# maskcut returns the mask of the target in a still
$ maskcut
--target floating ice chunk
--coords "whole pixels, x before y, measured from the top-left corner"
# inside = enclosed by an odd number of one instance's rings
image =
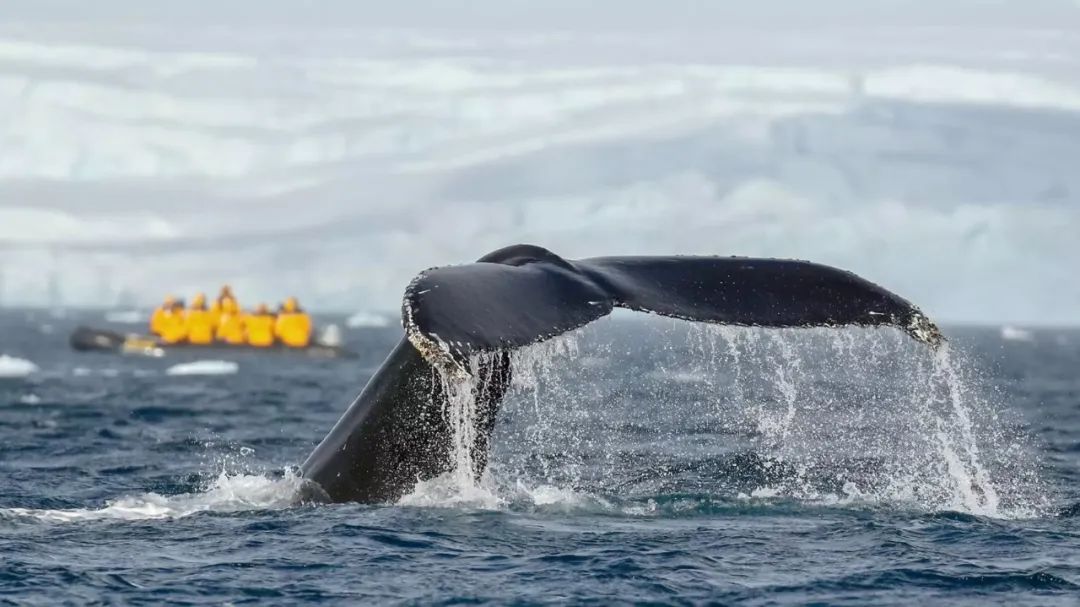
[[[369,327],[385,327],[389,326],[390,322],[388,318],[379,314],[366,311],[360,311],[349,317],[346,321],[346,326],[350,328]]]
[[[39,371],[39,367],[29,360],[27,360],[6,355],[0,355],[0,379],[10,379],[23,378]]]
[[[236,362],[220,360],[201,360],[188,363],[177,364],[167,369],[166,374],[170,376],[211,375],[230,375],[238,372],[239,366]]]
[[[1030,342],[1034,341],[1034,337],[1031,331],[1009,325],[1001,326],[1000,333],[1002,339],[1008,341],[1017,341]]]
[[[104,317],[107,322],[121,324],[140,324],[145,322],[149,319],[143,312],[136,310],[113,310],[105,313]]]

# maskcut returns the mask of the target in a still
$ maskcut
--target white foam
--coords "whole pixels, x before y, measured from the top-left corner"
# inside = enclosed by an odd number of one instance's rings
[[[180,518],[203,512],[230,512],[286,508],[292,505],[302,480],[291,472],[280,479],[272,479],[258,475],[229,475],[222,472],[205,492],[164,496],[154,493],[124,497],[110,501],[102,508],[50,509],[36,509],[16,508],[0,509],[0,515],[27,517],[49,522],[66,523],[100,520],[117,520],[132,521],[154,519]]]
[[[518,481],[515,485],[515,502],[528,504],[537,507],[549,508],[554,507],[573,509],[584,508],[597,508],[608,510],[615,508],[613,504],[597,496],[554,485],[546,484],[531,485]]]
[[[405,506],[471,508],[489,510],[501,509],[508,504],[507,500],[501,497],[488,476],[478,482],[461,482],[461,476],[456,469],[432,479],[418,482],[410,493],[401,498],[397,504]]]
[[[167,369],[166,374],[170,376],[189,376],[228,375],[235,374],[239,371],[239,366],[236,362],[220,360],[201,360],[188,363],[183,363],[175,365]]]
[[[506,486],[498,485],[493,474],[485,473],[478,482],[462,483],[460,477],[452,471],[427,481],[418,482],[410,493],[400,499],[397,505],[417,507],[468,508],[487,510],[501,510],[513,508],[597,509],[610,510],[614,508],[613,504],[597,496],[567,488],[545,483],[533,485],[519,479]]]
[[[759,487],[751,491],[750,497],[759,499],[774,498],[782,495],[782,491],[778,488],[767,486]]]
[[[39,367],[31,361],[24,359],[6,355],[0,355],[0,379],[16,379],[28,377],[30,375],[39,372]]]

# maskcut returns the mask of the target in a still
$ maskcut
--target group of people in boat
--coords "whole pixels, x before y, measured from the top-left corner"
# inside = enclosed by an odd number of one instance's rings
[[[169,295],[154,312],[150,321],[150,330],[164,344],[212,345],[217,344],[266,348],[278,345],[295,348],[306,348],[311,343],[313,327],[310,316],[302,310],[296,297],[287,298],[275,313],[264,303],[260,303],[252,310],[246,311],[241,308],[230,287],[225,285],[215,300],[208,305],[204,293],[197,293],[188,305],[182,300]]]

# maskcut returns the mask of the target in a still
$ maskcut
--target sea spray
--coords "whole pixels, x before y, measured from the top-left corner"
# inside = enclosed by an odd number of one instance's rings
[[[567,391],[567,384],[560,379],[566,375],[559,372],[559,367],[565,365],[580,369],[575,363],[579,355],[579,347],[576,333],[571,334],[513,352],[511,357],[512,373],[511,390],[521,394],[531,403],[531,422],[524,427],[529,443],[535,444],[550,435],[559,421],[546,414],[548,401],[552,399],[563,402],[575,396]],[[547,456],[536,460],[544,478],[550,477],[555,461]],[[570,470],[580,464],[563,460],[557,464],[564,469]],[[571,415],[588,414],[578,408]]]
[[[478,430],[477,417],[477,396],[480,386],[481,376],[479,370],[482,355],[474,355],[469,362],[469,375],[454,375],[444,372],[439,373],[440,385],[446,401],[444,414],[451,430],[451,439],[448,456],[451,468],[450,473],[453,483],[463,491],[474,489],[481,471],[477,464],[477,455],[474,449]]]
[[[909,501],[934,510],[955,510],[990,516],[1019,515],[1030,511],[1039,493],[1037,486],[1017,486],[1005,505],[996,479],[1033,478],[1034,463],[1031,454],[1009,461],[989,456],[1022,451],[1003,436],[997,403],[990,402],[967,375],[975,368],[947,344],[937,350],[927,349],[890,331],[872,330],[774,332],[768,342],[745,341],[753,348],[743,356],[762,368],[774,367],[771,382],[780,402],[748,403],[747,411],[758,417],[762,438],[756,446],[779,462],[792,462],[797,473],[787,482],[786,493],[804,498],[820,495],[832,479],[844,493],[878,501]],[[720,339],[731,340],[731,332],[716,332]],[[815,368],[803,372],[801,362]],[[817,475],[816,484],[806,479]]]
[[[398,501],[403,505],[463,505],[486,508],[497,507],[505,503],[493,490],[487,467],[488,440],[485,434],[494,421],[489,418],[496,412],[485,405],[500,399],[493,399],[487,392],[495,389],[496,374],[505,353],[501,352],[473,353],[462,367],[456,364],[436,365],[432,367],[431,390],[429,397],[433,403],[441,403],[443,417],[449,431],[449,440],[447,446],[447,472],[431,479],[419,479],[411,492]]]
[[[958,501],[952,504],[953,508],[979,514],[997,514],[1000,503],[996,489],[980,457],[980,451],[971,416],[969,391],[960,376],[951,356],[951,347],[947,344],[934,353],[932,381],[940,385],[941,399],[948,405],[936,417],[938,427],[935,436],[939,443],[955,488],[953,495]]]
[[[513,353],[514,385],[504,404],[494,448],[495,483],[504,486],[523,483],[620,498],[658,491],[704,491],[712,495],[743,494],[815,501],[907,504],[929,510],[953,510],[991,516],[1035,515],[1041,502],[1036,461],[1023,445],[1000,429],[999,404],[988,399],[970,377],[972,365],[948,347],[936,352],[894,331],[878,329],[824,329],[779,331],[677,322],[658,339],[634,339],[626,346],[606,344],[601,331],[590,328]],[[649,456],[652,475],[631,479],[624,473]],[[605,363],[578,364],[582,358]]]

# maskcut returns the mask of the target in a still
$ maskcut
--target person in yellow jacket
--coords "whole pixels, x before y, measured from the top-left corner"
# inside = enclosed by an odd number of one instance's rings
[[[174,300],[168,309],[165,310],[158,320],[157,333],[163,343],[168,344],[176,344],[184,342],[187,337],[188,329],[185,309],[182,301],[178,300]]]
[[[285,346],[299,348],[307,347],[310,343],[312,331],[312,324],[310,316],[304,311],[300,309],[298,301],[295,297],[289,297],[282,306],[275,324],[275,333],[277,337]]]
[[[210,306],[210,311],[215,327],[219,327],[227,305],[230,305],[237,310],[239,310],[239,304],[229,285],[223,285],[218,296]]]
[[[207,308],[205,295],[197,292],[187,313],[187,342],[193,345],[208,345],[213,343],[216,329],[211,313]]]
[[[164,299],[163,303],[153,311],[150,321],[150,332],[154,335],[161,336],[163,325],[165,321],[165,316],[169,314],[176,300],[172,295],[168,295]]]
[[[245,325],[246,317],[238,307],[234,299],[226,299],[221,301],[221,315],[217,325],[216,334],[217,341],[231,345],[242,345],[246,343]]]
[[[254,312],[247,316],[244,323],[245,327],[247,344],[254,347],[270,347],[274,345],[275,341],[275,334],[274,330],[275,318],[264,303],[260,303]]]

